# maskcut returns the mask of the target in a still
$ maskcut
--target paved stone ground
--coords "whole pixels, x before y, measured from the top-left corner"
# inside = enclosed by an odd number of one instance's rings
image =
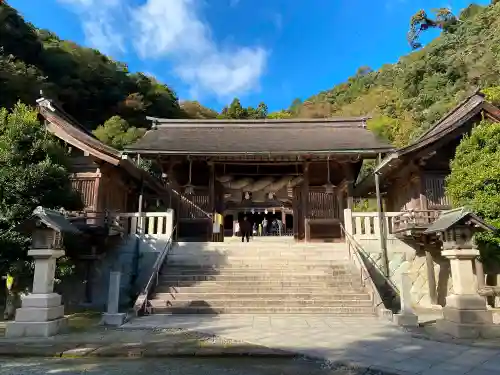
[[[166,329],[140,330],[107,329],[102,327],[90,327],[84,332],[71,332],[47,338],[0,338],[0,356],[9,357],[54,357],[71,358],[94,357],[120,357],[139,358],[143,357],[196,356],[229,356],[284,357],[288,358],[297,357],[297,354],[277,349],[269,348],[245,342],[194,331],[175,328]]]
[[[139,328],[143,329],[178,328],[202,332],[277,349],[292,351],[305,355],[334,362],[339,361],[356,366],[373,368],[392,373],[432,375],[454,374],[485,375],[500,374],[500,346],[498,341],[459,343],[430,341],[434,338],[427,331],[408,332],[386,321],[373,317],[341,317],[300,315],[296,316],[286,315],[221,315],[217,316],[187,315],[153,315],[135,319],[123,326],[124,329]]]
[[[381,375],[380,372],[366,371],[361,371],[339,367],[331,368],[318,362],[307,360],[280,359],[224,358],[189,358],[145,359],[105,359],[87,358],[78,360],[72,359],[29,359],[0,361],[0,375],[43,375],[47,374],[68,375],[84,374],[89,375],[204,375],[324,375]]]

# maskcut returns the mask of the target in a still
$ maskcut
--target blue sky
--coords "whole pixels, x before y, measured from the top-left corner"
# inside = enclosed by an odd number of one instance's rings
[[[9,4],[21,12],[26,19],[38,27],[50,29],[64,39],[69,39],[83,45],[96,48],[116,59],[127,63],[130,70],[147,72],[173,88],[181,99],[195,99],[212,108],[219,109],[234,97],[239,97],[244,105],[256,105],[261,101],[267,102],[270,110],[285,108],[297,97],[303,99],[329,88],[353,75],[359,66],[368,65],[375,69],[386,63],[396,62],[398,57],[409,52],[406,36],[410,16],[422,8],[427,10],[446,6],[457,12],[469,4],[469,0],[37,0],[9,0]],[[480,0],[475,3],[486,4],[488,0]]]

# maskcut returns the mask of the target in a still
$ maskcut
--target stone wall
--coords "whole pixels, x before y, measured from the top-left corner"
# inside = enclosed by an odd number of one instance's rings
[[[92,262],[90,282],[91,297],[89,303],[85,302],[85,263],[80,262],[77,272],[73,277],[56,286],[56,291],[62,295],[64,304],[70,308],[90,308],[102,311],[106,310],[110,271],[121,271],[120,306],[130,305],[133,297],[142,289],[149,279],[155,261],[168,242],[172,234],[173,226],[173,210],[164,213],[143,213],[148,217],[152,217],[157,222],[149,228],[138,228],[136,232],[133,223],[129,227],[128,233],[125,234],[120,242],[106,251],[101,258]],[[132,286],[135,259],[137,259],[138,269],[137,278]],[[163,222],[162,229],[158,229],[158,217]],[[138,214],[121,214],[122,217],[126,217]],[[137,216],[131,216],[131,221],[137,221]],[[148,225],[145,220],[142,225]]]
[[[401,287],[401,274],[407,270],[412,283],[411,293],[412,299],[412,304],[416,307],[431,307],[428,278],[425,253],[421,250],[416,250],[412,247],[398,240],[389,240],[387,245],[388,251],[389,269],[391,281],[400,289]],[[445,297],[452,292],[452,281],[449,266],[449,261],[432,251],[434,271],[437,286],[438,304],[444,305]],[[372,244],[368,244],[365,249],[377,266],[382,267],[382,255],[380,250]]]
[[[404,242],[396,238],[392,232],[392,219],[400,214],[399,212],[386,212],[384,225],[387,230],[387,246],[390,276],[391,281],[400,289],[401,285],[401,273],[407,270],[412,281],[412,302],[415,307],[431,307],[425,253],[418,245]],[[356,212],[346,209],[344,213],[345,229],[351,233],[373,262],[381,269],[383,268],[380,236],[380,225],[377,212]],[[445,297],[452,291],[452,283],[449,268],[449,261],[442,257],[439,252],[432,249],[434,268],[438,294],[438,304],[444,305]]]

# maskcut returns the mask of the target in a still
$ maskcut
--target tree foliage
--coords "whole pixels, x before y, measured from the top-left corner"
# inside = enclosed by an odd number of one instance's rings
[[[268,108],[266,104],[262,102],[259,104],[257,108],[251,107],[243,107],[239,99],[235,97],[230,105],[223,108],[221,112],[218,116],[219,119],[262,119],[267,117],[268,113]]]
[[[293,114],[286,110],[282,110],[280,111],[276,111],[268,114],[267,118],[272,119],[283,119],[292,118],[293,116]]]
[[[130,144],[142,137],[145,133],[147,129],[141,128],[131,127],[127,121],[118,116],[113,116],[95,130],[93,132],[96,137],[103,142],[121,151],[125,146]]]
[[[38,97],[40,90],[58,100],[69,113],[91,131],[114,115],[118,115],[124,119],[133,127],[148,127],[145,115],[170,118],[186,117],[179,104],[176,94],[169,87],[142,73],[131,73],[125,64],[114,61],[96,50],[82,47],[70,41],[62,40],[49,31],[38,29],[23,20],[19,14],[5,2],[0,2],[0,84],[2,88],[0,95],[0,107],[11,108],[19,100],[32,104]]]
[[[477,5],[468,7],[459,15],[456,23],[448,30],[422,48],[402,57],[396,64],[387,64],[375,71],[363,68],[346,81],[307,99],[300,104],[295,103],[293,114],[298,117],[319,117],[368,115],[372,118],[367,125],[397,146],[405,146],[425,131],[476,87],[484,88],[500,86],[500,3],[484,7]],[[446,19],[444,14],[438,19]]]
[[[218,117],[218,112],[212,109],[206,107],[202,105],[197,101],[182,101],[180,104],[181,108],[184,112],[187,118],[196,119],[214,119]]]
[[[455,206],[468,206],[481,217],[485,219],[498,228],[500,227],[500,124],[484,121],[472,131],[470,136],[464,137],[456,150],[456,155],[451,164],[451,173],[448,177],[446,187],[447,193]],[[479,237],[483,250],[482,255],[486,257],[496,257],[500,262],[500,233],[483,235]]]
[[[493,104],[497,106],[500,106],[500,86],[493,86],[495,87],[490,87],[482,90],[482,91],[485,95],[487,100]]]
[[[420,10],[410,18],[410,30],[408,33],[408,41],[412,49],[417,49],[423,46],[417,41],[421,32],[434,28],[439,28],[446,32],[452,31],[457,22],[457,18],[452,13],[450,9],[446,8],[441,8],[433,10],[436,19],[431,19],[424,10]]]
[[[34,209],[39,206],[50,208],[82,209],[82,203],[79,196],[72,188],[67,169],[68,163],[66,152],[60,145],[57,139],[47,132],[37,118],[37,112],[22,103],[16,104],[10,113],[4,108],[0,109],[0,275],[4,275],[8,272],[14,275],[26,274],[26,268],[29,264],[26,254],[28,242],[28,237],[18,231],[19,226],[26,218],[30,217]]]

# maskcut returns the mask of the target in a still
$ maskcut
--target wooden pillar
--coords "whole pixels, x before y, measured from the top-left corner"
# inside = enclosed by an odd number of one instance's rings
[[[217,239],[214,235],[213,230],[213,225],[215,221],[215,216],[216,212],[215,205],[215,170],[213,162],[208,162],[209,172],[209,206],[210,212],[213,216],[212,217],[212,222],[208,223],[209,227],[208,231],[210,234],[210,240],[216,243]]]
[[[427,210],[428,208],[428,203],[426,193],[426,183],[425,179],[426,179],[425,175],[422,171],[420,174],[419,180],[420,184],[420,209],[423,210]]]
[[[295,239],[298,240],[300,236],[299,235],[299,227],[300,229],[299,222],[299,209],[298,205],[299,203],[297,198],[298,192],[298,188],[294,188],[293,193],[292,205],[293,225],[293,234]]]
[[[354,196],[353,198],[354,182],[352,181],[347,181],[346,188],[346,200],[347,208],[352,210],[354,207]]]
[[[306,242],[310,240],[307,235],[308,231],[307,227],[308,223],[307,221],[309,214],[309,162],[303,162],[303,174],[304,180],[302,184],[302,190],[301,194],[302,202],[301,200],[302,215],[302,219],[304,231],[304,239]]]
[[[339,220],[342,222],[344,221],[344,214],[343,216],[344,210],[344,200],[344,192],[342,188],[336,190],[335,198],[337,202],[337,209],[336,216],[337,214]]]
[[[286,234],[286,216],[285,209],[282,209],[281,214],[281,219],[282,223],[281,230],[281,234],[282,236]]]
[[[208,163],[209,169],[209,206],[212,213],[216,212],[215,191],[215,171],[214,164],[210,162]]]

